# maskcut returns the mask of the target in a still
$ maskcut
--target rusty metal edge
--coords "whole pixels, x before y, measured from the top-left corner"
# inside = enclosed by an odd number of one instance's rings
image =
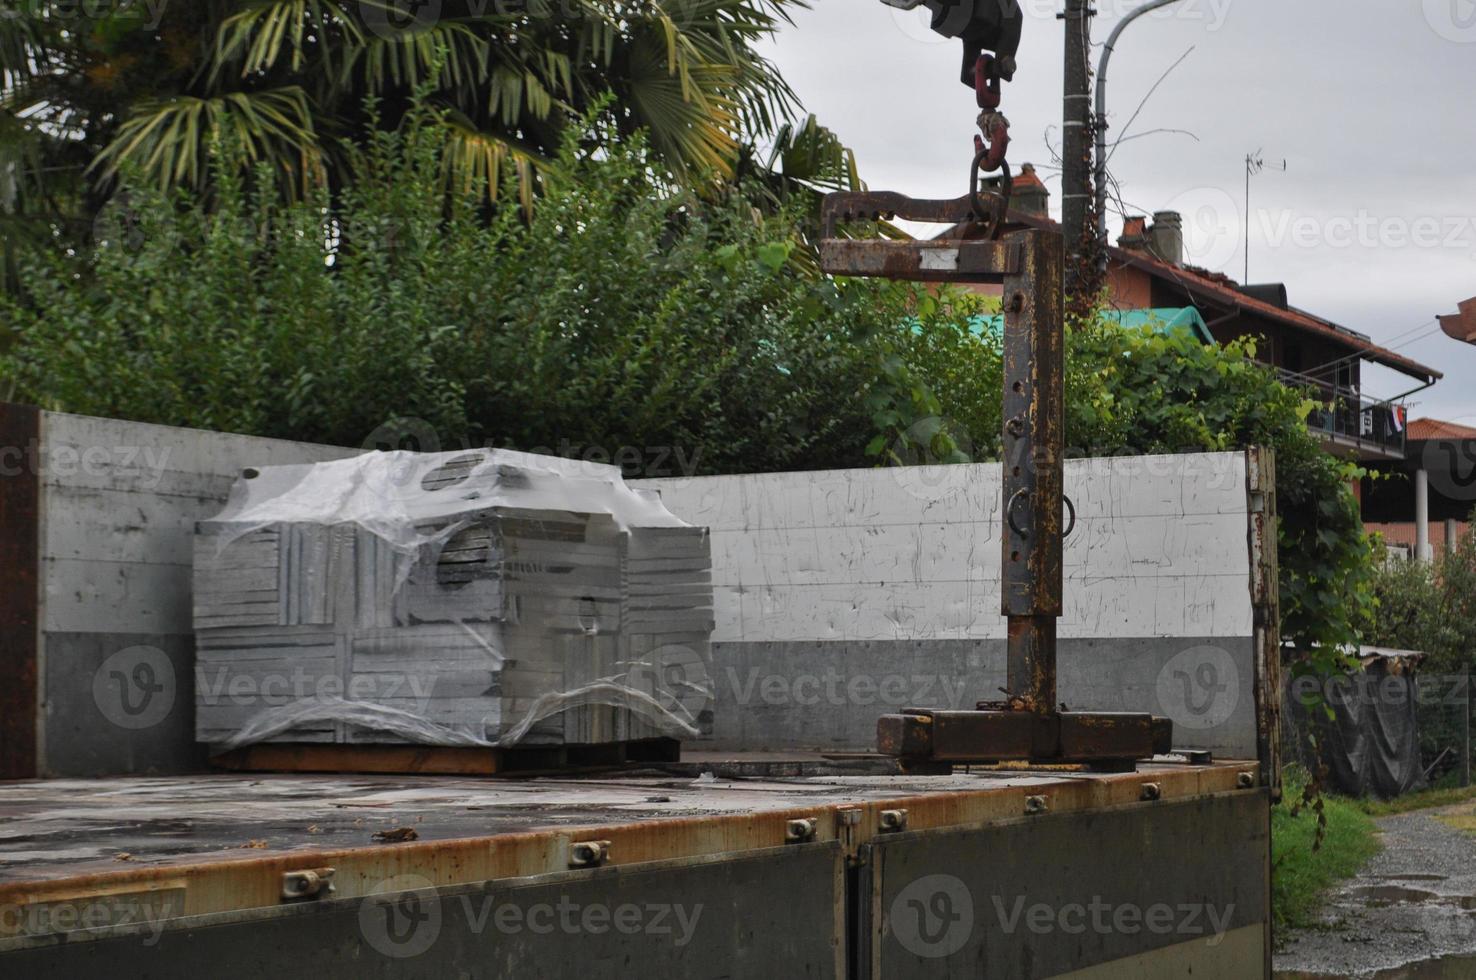
[[[912,241],[825,239],[820,242],[821,268],[829,274],[857,277],[874,277],[929,282],[1001,283],[1006,277],[1016,274],[1021,261],[1018,243],[1011,241],[933,240]]]
[[[34,778],[39,773],[39,616],[40,478],[32,453],[40,438],[40,410],[32,406],[0,403],[0,673],[5,682],[0,687],[0,779]]]
[[[1246,451],[1248,510],[1248,541],[1250,565],[1255,673],[1254,685],[1258,758],[1263,784],[1270,788],[1273,801],[1279,801],[1281,794],[1280,761],[1282,682],[1279,589],[1278,525],[1274,451],[1266,448],[1251,448]]]
[[[911,830],[980,827],[1021,817],[1027,796],[1048,795],[1051,813],[1072,813],[1126,806],[1152,806],[1166,800],[1180,800],[1248,791],[1236,783],[1241,773],[1258,769],[1256,763],[1229,761],[1202,768],[1153,772],[1151,779],[1163,788],[1159,802],[1140,802],[1144,773],[1104,775],[1086,779],[1061,778],[1031,785],[917,793],[866,802],[824,802],[779,810],[653,820],[606,826],[566,827],[491,836],[324,850],[293,850],[258,856],[212,855],[209,859],[44,880],[0,883],[0,909],[62,901],[95,900],[174,889],[185,890],[181,917],[280,905],[281,875],[293,871],[333,866],[337,898],[363,897],[394,875],[417,874],[438,887],[567,872],[570,844],[594,838],[611,842],[606,867],[634,866],[691,857],[752,852],[783,845],[788,821],[805,817],[817,821],[816,842],[840,841],[849,859],[879,834],[881,810],[906,809]]]

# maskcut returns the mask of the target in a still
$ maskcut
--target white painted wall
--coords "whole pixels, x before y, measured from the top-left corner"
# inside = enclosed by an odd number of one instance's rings
[[[910,705],[960,709],[997,696],[1005,681],[1005,619],[1001,611],[1002,471],[997,463],[962,466],[872,469],[646,481],[678,518],[712,528],[715,630],[713,641],[716,747],[740,750],[867,750],[875,744],[876,718]],[[1060,700],[1076,709],[1153,712],[1175,720],[1177,745],[1237,758],[1256,758],[1255,668],[1246,457],[1240,453],[1079,460],[1067,462],[1064,488],[1077,507],[1078,525],[1066,541],[1058,671]]]
[[[774,642],[808,640],[985,639],[1005,637],[1005,621],[1000,611],[1002,478],[998,463],[961,466],[896,468],[644,481],[635,485],[656,489],[675,515],[713,530],[716,642]],[[1064,638],[1249,636],[1252,631],[1245,457],[1240,453],[1074,460],[1066,464],[1065,492],[1075,503],[1079,521],[1065,548],[1065,605],[1060,634]]]

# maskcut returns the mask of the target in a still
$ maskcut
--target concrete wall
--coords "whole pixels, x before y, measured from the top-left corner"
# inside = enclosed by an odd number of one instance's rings
[[[646,481],[679,517],[714,529],[716,745],[727,748],[865,750],[873,745],[876,716],[906,706],[967,707],[1004,685],[1004,621],[999,611],[1000,471],[995,465]],[[0,404],[0,670],[12,683],[0,689],[0,778],[180,771],[204,764],[193,738],[193,639],[190,620],[190,544],[195,522],[218,511],[238,471],[246,466],[315,461],[353,454],[352,450],[57,414]],[[1152,710],[1176,719],[1179,745],[1255,758],[1258,662],[1245,456],[1219,454],[1071,462],[1065,483],[1080,517],[1066,548],[1066,613],[1061,626],[1061,698],[1072,708]]]
[[[1001,613],[1001,470],[994,464],[645,481],[680,518],[712,527],[715,597],[715,737],[719,748],[864,750],[874,745],[876,716],[905,706],[963,708],[996,695],[1005,682],[1005,621]],[[1176,720],[1176,744],[1240,758],[1257,758],[1256,615],[1252,599],[1251,508],[1244,453],[1075,460],[1066,467],[1066,493],[1075,503],[1079,521],[1065,548],[1065,612],[1060,625],[1059,697],[1072,709],[1153,711]]]
[[[40,412],[33,445],[7,446],[7,472],[33,482],[39,493],[36,569],[38,590],[34,648],[35,749],[34,774],[52,776],[179,771],[204,764],[193,737],[193,641],[190,592],[191,550],[195,522],[219,511],[239,470],[250,465],[308,462],[354,454],[351,450],[62,414]],[[19,657],[17,637],[7,637],[11,658]],[[12,406],[0,406],[0,412],[24,412]],[[6,776],[29,775],[9,767]]]

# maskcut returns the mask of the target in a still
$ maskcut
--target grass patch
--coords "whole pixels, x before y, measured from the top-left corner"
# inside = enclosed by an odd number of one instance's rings
[[[1320,850],[1313,851],[1318,815],[1310,808],[1305,808],[1296,816],[1292,816],[1292,803],[1300,798],[1303,782],[1293,770],[1286,774],[1284,802],[1272,808],[1272,916],[1275,929],[1314,927],[1318,924],[1316,917],[1326,891],[1339,881],[1354,876],[1379,849],[1372,817],[1361,808],[1359,801],[1325,794],[1323,800],[1327,824],[1326,833]]]
[[[1438,815],[1436,819],[1456,830],[1468,833],[1476,833],[1476,814],[1469,808],[1458,812]]]
[[[1360,808],[1366,813],[1372,816],[1387,816],[1422,809],[1458,804],[1476,799],[1476,786],[1435,788],[1386,800],[1371,799],[1358,801]]]

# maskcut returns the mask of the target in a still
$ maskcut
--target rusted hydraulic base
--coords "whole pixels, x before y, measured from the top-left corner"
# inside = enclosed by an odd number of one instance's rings
[[[1144,713],[1080,712],[1040,712],[1010,709],[1004,705],[981,705],[978,710],[944,711],[908,708],[899,714],[882,716],[878,723],[878,751],[898,758],[905,770],[916,772],[946,771],[955,765],[1021,761],[1043,764],[1081,764],[1100,769],[1119,770],[1132,768],[1136,761],[1172,751],[1172,721]]]

